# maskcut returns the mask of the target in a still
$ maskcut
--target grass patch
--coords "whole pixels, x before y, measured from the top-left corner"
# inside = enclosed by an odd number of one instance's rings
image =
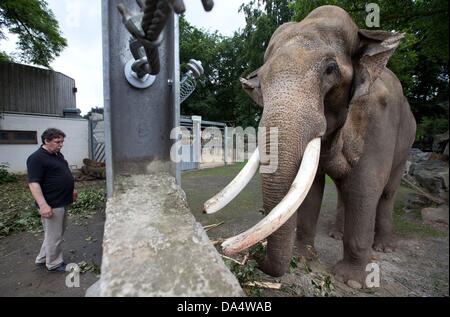
[[[421,214],[419,209],[413,210],[407,214],[404,210],[404,205],[403,200],[397,199],[395,203],[393,217],[393,221],[396,233],[402,236],[408,237],[410,236],[431,237],[435,238],[446,237],[447,233],[434,228],[431,226],[426,224],[420,223],[422,220]]]
[[[26,231],[31,232],[37,232],[42,231],[41,219],[33,198],[27,184],[26,175],[18,175],[14,181],[0,184],[0,238],[8,236],[14,233]],[[76,183],[78,194],[78,201],[69,207],[69,215],[77,217],[88,218],[98,210],[104,209],[105,203],[105,194],[104,183],[86,183],[80,184]]]
[[[446,237],[447,235],[446,233],[425,224],[417,223],[413,222],[407,218],[406,212],[395,210],[393,216],[394,226],[396,231],[399,235],[406,236],[416,235],[422,237],[434,237],[432,238]],[[417,219],[418,222],[421,219]]]

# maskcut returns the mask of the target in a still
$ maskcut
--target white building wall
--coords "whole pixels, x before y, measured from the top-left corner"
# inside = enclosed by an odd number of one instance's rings
[[[8,163],[10,171],[18,173],[26,173],[26,161],[29,155],[38,149],[42,143],[40,138],[43,132],[48,128],[56,128],[62,130],[66,135],[64,145],[61,151],[72,169],[81,168],[83,164],[82,160],[89,157],[89,133],[88,120],[84,119],[52,117],[33,115],[9,114],[5,113],[0,116],[0,130],[10,130],[37,131],[38,144],[25,145],[17,144],[0,144],[0,163]]]

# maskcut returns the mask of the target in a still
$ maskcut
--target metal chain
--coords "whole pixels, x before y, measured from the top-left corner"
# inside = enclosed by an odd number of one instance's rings
[[[123,17],[125,25],[133,36],[144,48],[149,66],[144,68],[143,71],[148,69],[150,75],[157,75],[160,71],[160,61],[158,48],[162,40],[161,34],[165,26],[173,11],[178,14],[185,13],[185,6],[183,0],[144,0],[136,0],[142,11],[141,15],[142,19],[139,26],[135,24],[137,16],[132,16],[125,6],[121,4],[117,7]],[[214,4],[213,0],[202,0],[203,7],[206,11],[210,11]],[[139,62],[139,67],[143,67],[142,62]]]
[[[178,14],[181,14],[185,12],[185,6],[183,0],[145,0],[144,13],[142,21],[142,27],[144,31],[146,39],[152,42],[157,41],[167,22],[173,10]],[[156,46],[144,46],[150,66],[151,74],[157,74],[160,70],[160,65],[158,47]],[[212,0],[201,0],[205,10],[210,11],[214,4]]]

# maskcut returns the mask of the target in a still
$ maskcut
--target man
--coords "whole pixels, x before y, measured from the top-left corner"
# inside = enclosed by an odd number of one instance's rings
[[[67,215],[67,206],[73,202],[76,198],[76,192],[74,189],[74,179],[67,162],[60,151],[63,146],[65,135],[63,131],[51,128],[43,132],[41,137],[42,145],[39,149],[29,156],[27,160],[28,180],[28,184],[31,192],[37,204],[43,225],[45,236],[40,252],[35,261],[36,265],[42,266],[46,265],[48,271],[57,272],[65,272],[65,264],[63,260],[63,255],[61,247],[62,237],[65,231]]]

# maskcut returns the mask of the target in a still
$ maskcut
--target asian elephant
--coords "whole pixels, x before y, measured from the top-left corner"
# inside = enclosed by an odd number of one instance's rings
[[[260,268],[271,276],[282,276],[288,269],[292,257],[295,238],[301,254],[313,253],[316,227],[324,190],[325,173],[334,180],[339,194],[339,209],[343,214],[343,258],[333,268],[334,275],[339,280],[363,287],[366,276],[365,267],[370,261],[372,247],[382,250],[393,249],[395,245],[392,220],[394,197],[401,180],[403,169],[415,137],[416,123],[397,77],[385,66],[399,44],[403,34],[374,30],[359,29],[345,10],[335,6],[323,6],[316,9],[300,22],[283,24],[274,33],[266,50],[263,65],[241,81],[244,89],[264,109],[259,127],[278,127],[278,167],[275,172],[262,174],[263,206],[268,215],[254,227],[222,244],[225,253],[229,254],[240,251],[268,236],[267,253]],[[236,179],[220,193],[205,203],[204,212],[210,213],[218,210],[239,193],[257,169],[267,163],[261,159],[263,150],[271,147],[270,141],[261,144]],[[264,140],[271,140],[268,134]]]

